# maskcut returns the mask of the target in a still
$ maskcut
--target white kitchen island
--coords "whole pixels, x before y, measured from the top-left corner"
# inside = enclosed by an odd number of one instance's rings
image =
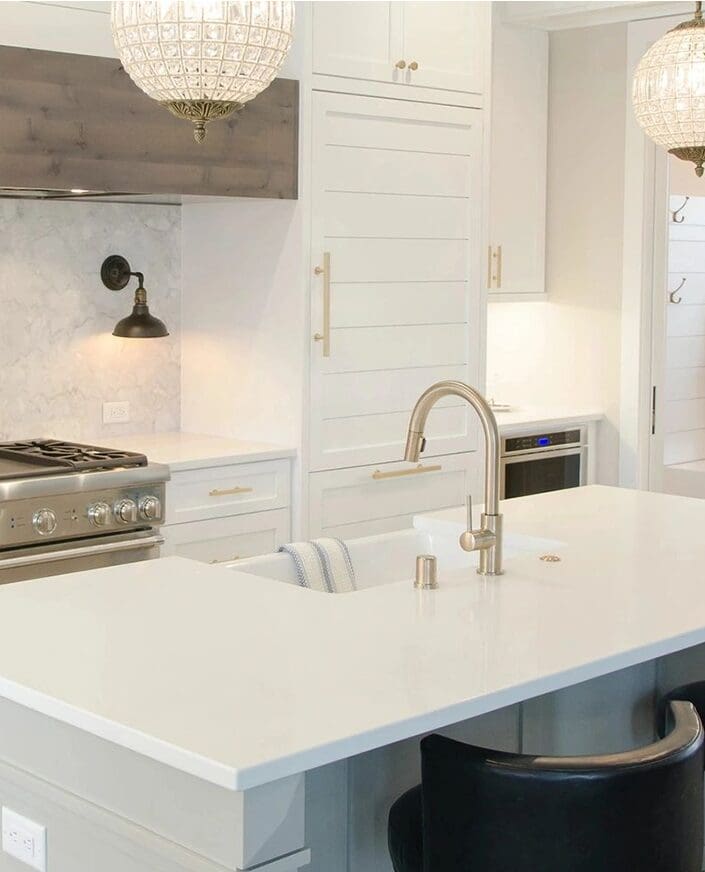
[[[508,558],[504,577],[484,579],[465,569],[442,572],[438,591],[416,592],[409,579],[344,595],[327,595],[247,574],[173,558],[0,587],[0,803],[47,825],[51,872],[257,869],[261,872],[288,872],[305,866],[313,850],[312,868],[346,872],[345,858],[317,865],[316,852],[345,841],[347,801],[339,761],[638,664],[650,663],[705,641],[705,501],[593,486],[503,503],[506,533],[539,538],[561,561],[544,562],[536,551]],[[321,798],[308,808],[320,821],[316,838],[307,841],[305,772],[316,769],[321,779],[309,782]],[[419,519],[419,525],[453,536],[461,527],[462,510]],[[24,867],[0,853],[1,872],[19,872]],[[376,872],[384,861],[372,858],[367,869],[357,862],[349,872]],[[631,719],[630,699],[624,695],[625,718]]]

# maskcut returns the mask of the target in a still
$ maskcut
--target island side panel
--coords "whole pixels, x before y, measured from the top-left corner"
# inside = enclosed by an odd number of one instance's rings
[[[2,698],[0,703],[0,803],[49,827],[52,843],[51,872],[59,872],[72,857],[71,872],[91,868],[112,872],[107,860],[97,865],[80,865],[77,852],[97,850],[101,837],[106,857],[113,842],[118,852],[129,851],[130,840],[137,839],[148,865],[134,868],[150,872],[158,869],[179,870],[182,855],[200,859],[194,869],[244,869],[289,854],[288,864],[277,867],[277,872],[292,872],[309,861],[304,842],[304,775],[297,775],[245,792],[231,791],[179,771]],[[156,861],[164,852],[169,859]],[[64,809],[69,807],[72,815],[67,818]]]

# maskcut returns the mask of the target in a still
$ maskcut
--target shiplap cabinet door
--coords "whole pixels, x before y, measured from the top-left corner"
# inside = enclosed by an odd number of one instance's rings
[[[481,2],[448,2],[441,0],[414,2],[349,2],[323,2],[313,3],[313,73],[395,84],[403,88],[430,88],[482,94],[485,56],[489,39],[489,4]]]
[[[321,470],[397,460],[402,456],[410,410],[422,390],[440,379],[456,379],[476,384],[478,375],[479,239],[481,112],[471,109],[348,95],[314,93],[312,207],[310,469]],[[425,457],[475,449],[476,425],[465,403],[449,397],[434,409],[429,419]],[[314,334],[324,335],[328,315],[330,342],[316,341]]]

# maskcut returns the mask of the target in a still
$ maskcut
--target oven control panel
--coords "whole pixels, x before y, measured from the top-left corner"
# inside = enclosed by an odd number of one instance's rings
[[[571,430],[506,438],[504,442],[504,454],[541,450],[570,446],[582,444],[582,432],[580,428]]]
[[[54,540],[66,540],[109,533],[127,532],[131,529],[146,529],[159,526],[164,520],[164,484],[151,483],[143,486],[108,489],[98,491],[35,497],[0,504],[0,547],[15,547]]]

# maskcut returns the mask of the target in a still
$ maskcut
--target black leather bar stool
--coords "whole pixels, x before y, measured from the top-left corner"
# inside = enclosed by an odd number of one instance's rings
[[[422,784],[402,795],[390,809],[388,833],[389,847],[395,872],[700,872],[703,852],[703,728],[694,707],[688,702],[672,702],[670,706],[674,727],[664,739],[646,747],[625,753],[587,757],[536,757],[486,750],[433,734],[421,742]]]
[[[664,736],[668,730],[670,705],[673,701],[680,700],[690,702],[695,708],[702,722],[705,723],[705,680],[678,686],[661,699],[658,714],[658,727],[659,735]]]

